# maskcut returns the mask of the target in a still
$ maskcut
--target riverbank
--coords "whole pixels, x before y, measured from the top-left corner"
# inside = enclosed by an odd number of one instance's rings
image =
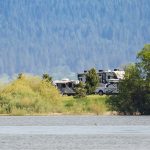
[[[108,113],[108,110],[106,105],[105,102],[107,98],[107,96],[91,95],[88,96],[84,98],[78,98],[78,99],[71,96],[72,97],[68,96],[63,96],[62,100],[63,104],[63,109],[64,114],[89,114],[102,115]]]
[[[26,110],[23,108],[22,110],[21,108],[17,109],[14,110],[9,113],[1,113],[0,116],[32,116],[51,116],[58,115],[56,116],[65,115],[112,115],[113,113],[108,111],[107,107],[105,103],[107,96],[91,95],[88,96],[84,98],[75,98],[72,96],[63,96],[58,98],[60,98],[59,103],[55,104],[57,105],[54,107],[58,109],[49,109],[51,110],[44,113],[42,112],[37,112],[33,110],[31,111]]]
[[[62,96],[57,88],[54,86],[48,81],[35,76],[26,76],[22,75],[20,78],[20,76],[15,80],[5,85],[1,85],[0,88],[0,114],[3,115],[15,115],[19,116],[28,115],[78,115],[91,115],[102,115],[107,114],[109,113],[105,102],[107,100],[108,96],[93,95],[89,95],[83,98],[75,98],[72,96]]]

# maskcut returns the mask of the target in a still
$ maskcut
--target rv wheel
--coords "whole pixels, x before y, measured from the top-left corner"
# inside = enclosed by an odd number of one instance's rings
[[[103,95],[103,91],[101,89],[98,93],[99,95]]]

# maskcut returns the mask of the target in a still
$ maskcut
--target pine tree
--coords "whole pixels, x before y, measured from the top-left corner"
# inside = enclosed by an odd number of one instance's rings
[[[81,82],[80,81],[78,85],[76,85],[75,89],[75,93],[76,93],[74,97],[77,98],[82,98],[86,97],[86,92],[85,85]]]
[[[52,82],[52,78],[53,77],[49,76],[49,74],[43,74],[42,78],[44,79],[42,80],[45,80],[49,82]]]
[[[96,70],[97,69],[93,68],[91,69],[90,69],[86,75],[86,86],[85,87],[87,91],[87,94],[93,94],[96,89],[96,88],[99,84],[99,77],[96,72]]]

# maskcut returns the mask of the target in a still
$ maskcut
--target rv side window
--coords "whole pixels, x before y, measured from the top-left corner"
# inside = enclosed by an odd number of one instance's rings
[[[65,88],[67,86],[64,84],[62,84],[62,88]]]
[[[57,82],[56,87],[60,88],[62,86],[58,83]]]
[[[72,83],[68,83],[68,85],[71,89],[72,86]]]
[[[79,81],[82,81],[82,78],[79,78]]]

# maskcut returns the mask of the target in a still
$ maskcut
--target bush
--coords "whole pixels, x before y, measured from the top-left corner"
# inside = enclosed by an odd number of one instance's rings
[[[138,62],[136,64],[127,66],[125,70],[125,76],[123,80],[119,83],[119,94],[116,96],[110,96],[108,100],[106,102],[111,110],[117,111],[117,112],[125,114],[129,114],[132,115],[137,113],[142,115],[146,115],[150,114],[150,44],[146,45],[145,45],[143,49],[139,52],[137,58],[138,58]]]
[[[96,89],[96,88],[99,84],[99,77],[96,72],[96,69],[92,68],[93,69],[90,69],[86,75],[86,86],[85,87],[87,91],[87,94],[93,94]]]
[[[18,79],[9,84],[1,89],[0,94],[0,109],[1,113],[15,114],[16,111],[16,114],[21,114],[25,113],[28,114],[37,113],[41,113],[56,112],[60,108],[61,102],[61,96],[58,91],[51,83],[46,81],[47,80],[42,80],[38,77],[28,76],[21,75]]]
[[[77,85],[76,84],[75,90],[75,94],[74,98],[82,98],[86,97],[86,91],[85,87],[82,82],[78,82],[80,83]]]
[[[107,96],[92,95],[90,95],[84,98],[74,98],[70,96],[71,97],[63,97],[63,101],[64,105],[63,110],[64,108],[63,112],[65,113],[74,114],[81,114],[92,113],[97,115],[102,114],[103,114],[107,111],[105,103],[106,97]]]

